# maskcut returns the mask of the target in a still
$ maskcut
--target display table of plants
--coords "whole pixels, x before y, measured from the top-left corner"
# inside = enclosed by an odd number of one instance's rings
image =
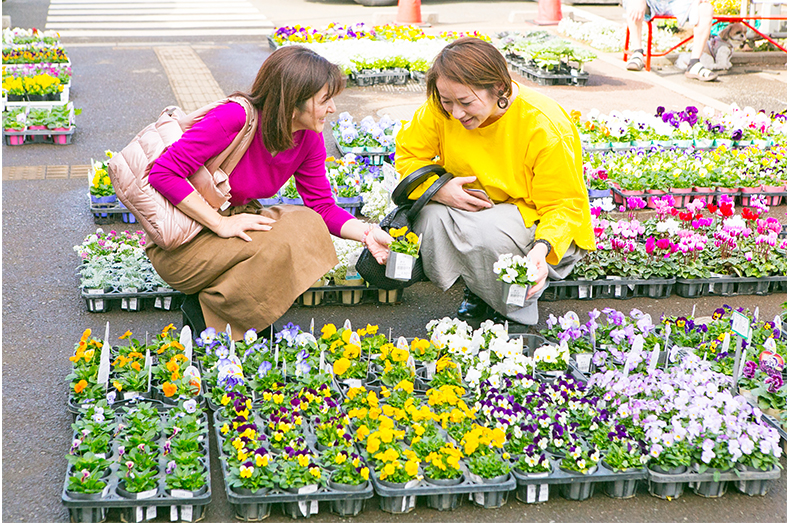
[[[778,220],[765,214],[769,209],[764,196],[749,197],[753,207],[743,207],[740,213],[736,213],[733,199],[725,194],[718,197],[718,205],[699,198],[686,203],[682,210],[676,208],[672,195],[651,198],[656,214],[647,220],[638,221],[636,211],[647,206],[645,200],[630,196],[619,208],[620,212],[628,210],[628,216],[615,220],[608,214],[616,208],[611,198],[596,200],[592,207],[597,249],[588,252],[565,281],[552,281],[541,298],[545,300],[610,298],[623,299],[638,297],[665,298],[673,294],[688,298],[712,295],[729,296],[752,294],[762,295],[774,292],[787,292],[787,241],[783,226]]]
[[[550,34],[542,29],[525,33],[504,33],[500,35],[499,48],[505,56],[512,70],[540,85],[574,85],[585,86],[589,78],[589,73],[583,71],[583,64],[596,58],[595,53],[583,49],[563,39]]]
[[[728,111],[718,112],[709,107],[699,108],[691,105],[680,111],[671,111],[659,105],[654,114],[638,111],[611,111],[608,115],[594,109],[583,117],[579,111],[571,110],[570,115],[579,131],[584,149],[596,151],[623,150],[634,148],[645,149],[655,145],[664,148],[701,149],[743,147],[754,145],[761,150],[776,143],[786,148],[788,130],[786,113],[767,113],[750,107],[740,108],[733,103]]]
[[[476,331],[460,320],[447,318],[427,323],[425,337],[395,338],[370,325],[354,330],[348,320],[340,329],[331,323],[305,331],[293,324],[261,335],[251,328],[235,343],[227,333],[208,328],[192,341],[187,328],[176,341],[171,324],[150,342],[140,343],[127,332],[110,357],[99,355],[106,344],[85,332],[74,351],[70,403],[76,406],[75,435],[63,497],[76,521],[99,522],[108,507],[122,507],[135,522],[154,516],[148,506],[184,504],[172,489],[200,491],[191,479],[199,466],[177,467],[196,453],[207,467],[206,419],[199,406],[204,403],[211,412],[226,494],[238,520],[253,521],[266,518],[275,506],[293,518],[307,518],[326,509],[344,517],[358,515],[375,491],[382,511],[398,514],[423,506],[448,512],[466,501],[492,510],[507,503],[510,491],[523,503],[541,503],[556,495],[578,502],[590,498],[597,487],[617,500],[635,496],[639,482],[647,482],[650,494],[663,499],[679,498],[687,485],[698,496],[716,498],[733,489],[750,496],[767,495],[779,475],[786,418],[786,319],[759,320],[748,311],[724,306],[707,319],[662,316],[656,320],[641,311],[593,310],[584,324],[573,311],[548,320],[542,335],[508,335],[507,326],[485,321]],[[188,500],[195,512],[211,491]],[[80,489],[103,497],[78,503]]]
[[[303,45],[315,51],[340,67],[349,78],[349,82],[361,87],[379,84],[405,84],[410,78],[422,82],[430,63],[440,50],[450,42],[462,36],[474,36],[490,42],[489,36],[475,32],[471,33],[443,32],[437,36],[425,34],[420,27],[408,25],[394,25],[372,26],[361,23],[346,26],[332,23],[323,30],[301,25],[279,27],[269,39],[269,44],[273,48],[285,45]]]
[[[88,174],[90,209],[93,214],[94,222],[102,224],[109,223],[120,217],[123,223],[136,223],[136,217],[118,199],[108,173],[108,162],[116,152],[106,150],[104,159],[100,160],[91,159],[90,163],[91,167]]]
[[[105,520],[111,509],[119,509],[122,522],[135,523],[154,519],[159,515],[169,514],[169,521],[193,522],[202,519],[205,506],[211,501],[208,419],[200,395],[200,378],[191,362],[191,344],[185,340],[186,347],[172,336],[173,326],[169,325],[148,344],[132,339],[130,331],[121,337],[123,345],[111,346],[108,326],[104,342],[94,337],[89,329],[83,333],[71,358],[73,369],[68,378],[70,382],[69,407],[74,416],[72,446],[66,457],[69,462],[61,498],[73,523],[98,523]]]
[[[9,108],[3,114],[3,135],[5,144],[10,146],[41,143],[64,145],[71,144],[75,130],[75,115],[80,114],[81,110],[73,108],[73,103],[69,102],[64,105],[54,106],[50,108],[35,108],[27,106]]]
[[[66,104],[69,100],[71,73],[70,61],[60,43],[58,34],[53,31],[39,31],[35,29],[14,28],[3,30],[2,62],[3,63],[2,82],[4,107],[23,106],[46,108]]]
[[[81,260],[78,272],[81,278],[80,289],[88,311],[93,312],[106,312],[115,307],[128,311],[139,311],[152,306],[157,309],[170,310],[177,309],[183,298],[182,293],[174,290],[155,271],[144,251],[146,239],[142,231],[105,232],[100,228],[95,233],[89,234],[81,244],[74,247]]]

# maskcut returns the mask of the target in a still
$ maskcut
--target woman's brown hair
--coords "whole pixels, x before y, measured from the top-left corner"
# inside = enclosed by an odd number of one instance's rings
[[[449,44],[439,53],[426,76],[427,95],[446,117],[451,117],[442,106],[436,82],[441,77],[453,82],[461,84],[473,90],[487,90],[496,97],[500,96],[499,92],[495,92],[496,88],[501,86],[504,96],[510,97],[512,93],[512,81],[507,68],[507,64],[503,56],[493,45],[475,37],[463,37]]]
[[[328,99],[343,91],[345,81],[338,67],[313,51],[301,46],[287,46],[276,50],[264,61],[258,72],[250,93],[233,93],[248,98],[253,106],[261,111],[262,140],[267,149],[271,151],[283,151],[294,147],[292,127],[292,122],[295,110],[305,110],[306,102],[322,89],[324,85],[328,85]]]

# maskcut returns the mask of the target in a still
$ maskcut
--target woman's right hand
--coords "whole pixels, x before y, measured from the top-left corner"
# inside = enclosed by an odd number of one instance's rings
[[[448,182],[433,196],[432,200],[457,209],[474,212],[493,207],[490,202],[466,191],[463,186],[475,182],[476,176],[469,176],[467,177],[456,177]]]
[[[252,240],[246,231],[266,231],[271,230],[275,220],[266,216],[256,214],[242,213],[229,216],[221,216],[219,222],[211,229],[214,233],[223,238],[227,238],[238,237],[248,242]]]

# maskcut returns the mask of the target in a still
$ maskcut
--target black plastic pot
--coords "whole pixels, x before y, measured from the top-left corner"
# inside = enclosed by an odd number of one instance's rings
[[[270,514],[271,508],[271,503],[242,503],[238,504],[233,504],[234,514],[237,519],[243,521],[260,521],[267,518]],[[259,490],[254,493],[249,489],[241,487],[239,488],[232,488],[232,491],[238,494],[248,496],[265,494],[268,489],[263,489]]]
[[[436,494],[427,496],[427,503],[428,507],[441,511],[450,511],[454,510],[460,506],[462,502],[462,494]],[[426,481],[432,485],[448,487],[460,484],[464,480],[463,476],[453,479],[434,479],[426,477]]]
[[[100,523],[106,519],[106,508],[92,507],[84,508],[69,508],[69,514],[72,523]],[[68,496],[76,500],[102,500],[104,492],[89,494],[67,491]]]
[[[604,483],[604,493],[610,497],[617,499],[627,499],[635,496],[638,482],[636,479],[631,479],[627,480],[620,480]],[[602,462],[604,467],[610,470],[612,470],[608,463]],[[631,472],[637,469],[630,469],[624,472]]]
[[[483,508],[490,509],[494,509],[502,507],[507,503],[508,495],[508,491],[494,491],[490,492],[476,492],[472,494],[471,498],[474,504]],[[481,478],[484,484],[500,484],[508,480],[508,475],[504,474],[493,478]]]
[[[358,515],[364,508],[365,499],[354,499],[350,500],[336,500],[331,502],[331,510],[340,516],[345,517],[352,517]],[[368,485],[367,481],[359,485],[349,485],[329,480],[329,487],[335,490],[345,492],[360,492],[365,490]]]
[[[672,482],[662,483],[653,481],[649,481],[649,491],[651,495],[670,500],[679,498],[683,493],[685,482]],[[687,467],[684,466],[676,467],[667,471],[655,465],[651,465],[649,470],[666,475],[680,475],[685,474]]]
[[[591,497],[594,492],[594,483],[587,481],[585,482],[579,482],[565,483],[560,485],[560,492],[561,496],[569,500],[582,501]],[[575,476],[584,477],[587,475],[574,471],[562,468],[563,472]]]

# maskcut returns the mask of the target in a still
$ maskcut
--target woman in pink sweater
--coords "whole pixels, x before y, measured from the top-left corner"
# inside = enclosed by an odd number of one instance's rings
[[[198,332],[207,326],[223,331],[229,323],[234,339],[240,339],[250,327],[261,331],[283,315],[297,297],[338,263],[330,234],[363,242],[380,262],[384,262],[390,237],[383,230],[358,220],[336,205],[325,172],[326,152],[322,132],[326,116],[335,112],[333,96],[342,91],[345,81],[337,67],[310,50],[295,45],[278,49],[265,60],[249,93],[241,93],[259,113],[259,131],[229,178],[231,189],[230,208],[219,212],[207,204],[188,181],[189,176],[213,157],[225,150],[246,123],[245,109],[233,101],[214,108],[179,139],[154,163],[149,176],[150,183],[181,211],[205,226],[193,240],[169,252],[152,243],[145,250],[158,273],[170,286],[188,295],[183,308],[185,322]],[[293,176],[306,206],[280,206],[264,209],[256,200],[273,196]]]

